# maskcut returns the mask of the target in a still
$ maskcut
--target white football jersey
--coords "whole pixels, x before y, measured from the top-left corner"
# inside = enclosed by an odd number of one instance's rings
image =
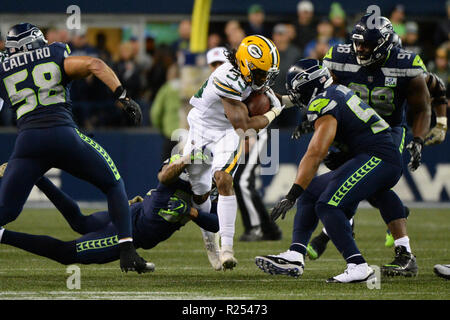
[[[235,69],[231,63],[227,62],[216,69],[205,82],[196,94],[190,99],[190,103],[194,108],[190,111],[189,116],[190,120],[210,130],[218,130],[223,131],[234,128],[226,117],[221,98],[225,97],[241,101],[243,101],[252,93],[252,88],[244,82],[239,71]]]

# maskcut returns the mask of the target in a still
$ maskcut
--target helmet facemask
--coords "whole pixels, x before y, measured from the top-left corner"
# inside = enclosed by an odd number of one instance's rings
[[[247,67],[249,71],[248,76],[243,79],[250,85],[253,90],[260,90],[265,87],[270,87],[274,82],[279,72],[279,69],[274,67],[271,68],[267,71],[265,71],[255,67],[252,63],[247,63]]]
[[[328,68],[323,67],[319,69],[312,72],[307,72],[309,71],[299,73],[289,84],[286,84],[286,88],[290,99],[297,105],[303,108],[307,108],[312,100],[321,92],[326,88],[330,86],[333,82],[333,78],[332,78]],[[319,81],[314,81],[317,79]]]
[[[387,24],[376,31],[379,32],[378,38],[375,41],[372,34],[372,39],[365,37],[365,31],[367,31],[366,27],[358,25],[354,28],[357,30],[352,33],[351,37],[353,49],[356,56],[357,62],[359,65],[366,66],[370,65],[381,60],[385,58],[390,50],[393,46],[393,35],[392,26],[387,18],[385,22]],[[357,52],[360,45],[368,49],[366,53]]]

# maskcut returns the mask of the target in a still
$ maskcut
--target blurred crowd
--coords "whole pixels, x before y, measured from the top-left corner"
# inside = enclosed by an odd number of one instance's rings
[[[50,28],[45,29],[48,43],[59,41],[69,44],[73,55],[87,55],[101,58],[114,70],[132,98],[141,106],[144,117],[143,126],[155,128],[167,137],[176,128],[186,126],[185,117],[189,108],[188,100],[192,92],[186,89],[187,85],[199,86],[209,74],[205,54],[192,54],[189,50],[190,46],[191,24],[190,20],[183,20],[178,25],[178,37],[170,42],[157,44],[152,36],[146,36],[145,41],[139,41],[136,35],[126,38],[113,53],[107,47],[107,34],[98,33],[94,41],[88,41],[85,29],[72,33],[62,29]],[[263,7],[257,3],[249,6],[246,20],[230,20],[225,23],[211,23],[207,49],[222,46],[236,49],[244,37],[251,34],[260,34],[272,39],[280,52],[280,72],[274,85],[274,90],[281,94],[286,94],[284,80],[288,67],[301,58],[310,57],[321,59],[331,46],[341,43],[348,43],[352,27],[362,15],[348,16],[342,6],[337,2],[331,4],[328,16],[320,16],[315,13],[313,3],[307,0],[301,0],[293,10],[296,14],[295,19],[273,23],[268,21]],[[407,18],[404,5],[396,5],[388,15],[396,32],[400,36],[404,48],[420,54],[430,71],[437,73],[447,84],[450,79],[449,55],[450,47],[450,0],[446,2],[447,18],[434,24],[432,38],[421,30],[421,24]],[[100,127],[123,127],[128,125],[120,109],[117,108],[108,89],[93,76],[86,79],[74,81],[71,90],[74,116],[79,126],[87,130]],[[276,127],[287,128],[295,126],[299,117],[296,110],[290,109],[277,118]],[[0,114],[0,125],[6,126],[14,125],[14,117],[7,107]],[[195,73],[199,79],[191,79]],[[4,44],[0,40],[0,51]]]

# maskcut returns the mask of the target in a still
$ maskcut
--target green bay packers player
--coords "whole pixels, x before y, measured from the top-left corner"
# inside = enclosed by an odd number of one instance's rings
[[[279,53],[272,41],[260,35],[254,35],[244,38],[236,51],[228,51],[227,56],[228,60],[214,71],[194,96],[190,99],[190,103],[193,107],[188,115],[189,131],[183,153],[188,154],[197,150],[208,156],[199,163],[193,162],[187,169],[194,196],[194,202],[199,210],[210,210],[211,203],[208,196],[214,179],[219,194],[217,211],[219,220],[219,232],[221,240],[221,249],[211,233],[204,232],[204,238],[210,261],[214,268],[233,269],[237,263],[233,249],[233,239],[235,231],[235,223],[237,211],[237,203],[233,188],[233,175],[243,150],[242,139],[242,134],[250,129],[258,130],[266,127],[278,116],[289,101],[287,97],[279,97],[269,88],[279,71]],[[254,90],[264,90],[271,102],[271,108],[266,114],[250,117],[246,106],[243,102]]]

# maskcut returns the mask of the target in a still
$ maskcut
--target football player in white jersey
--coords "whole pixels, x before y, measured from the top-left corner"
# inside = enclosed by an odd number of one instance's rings
[[[199,164],[197,159],[187,169],[194,194],[194,202],[199,209],[208,210],[211,205],[208,195],[211,189],[213,177],[219,193],[218,202],[219,233],[221,238],[221,247],[219,252],[218,261],[223,270],[232,269],[236,266],[237,262],[234,256],[233,243],[237,210],[237,203],[233,188],[233,175],[242,152],[242,135],[249,129],[257,130],[265,128],[278,116],[286,105],[293,105],[287,96],[279,97],[269,88],[279,71],[279,53],[272,41],[260,35],[253,35],[244,38],[237,50],[228,52],[228,60],[214,71],[194,96],[190,99],[190,103],[193,107],[188,115],[189,133],[183,152],[185,154],[200,152],[208,156],[203,158]],[[250,117],[246,106],[243,102],[254,90],[264,90],[271,102],[271,109],[263,115]]]

